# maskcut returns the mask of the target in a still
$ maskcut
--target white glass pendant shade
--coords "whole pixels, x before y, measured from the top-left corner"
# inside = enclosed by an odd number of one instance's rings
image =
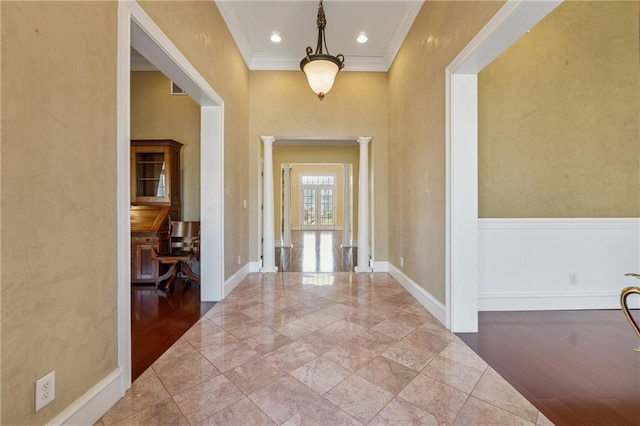
[[[330,91],[334,82],[335,77],[339,70],[338,64],[328,60],[313,60],[304,65],[303,70],[307,77],[311,89],[317,94],[322,96]]]

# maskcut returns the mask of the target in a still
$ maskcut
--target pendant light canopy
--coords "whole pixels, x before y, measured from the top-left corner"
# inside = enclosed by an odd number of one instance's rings
[[[310,46],[306,48],[306,55],[300,63],[300,67],[307,77],[310,87],[318,96],[321,101],[332,87],[336,75],[344,66],[344,57],[341,53],[336,56],[331,56],[326,45],[325,34],[326,19],[322,0],[320,0],[317,17],[318,39],[315,54]]]

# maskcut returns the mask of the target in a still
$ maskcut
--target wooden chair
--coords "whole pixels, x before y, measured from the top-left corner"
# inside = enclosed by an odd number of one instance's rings
[[[200,281],[200,276],[192,271],[190,264],[199,261],[199,253],[200,221],[170,221],[168,230],[160,231],[157,234],[154,250],[154,259],[163,264],[170,265],[169,270],[164,274],[158,277],[156,281],[156,288],[158,288],[161,282],[168,279],[165,288],[165,292],[171,292],[179,271],[186,275],[186,280]]]

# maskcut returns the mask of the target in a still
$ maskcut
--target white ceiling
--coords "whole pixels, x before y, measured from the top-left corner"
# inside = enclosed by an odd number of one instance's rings
[[[313,0],[214,0],[250,70],[299,70],[299,63],[305,55],[307,45],[315,51],[317,41],[316,19],[319,1]],[[345,58],[345,71],[388,71],[424,0],[323,0],[327,23],[325,34],[328,49],[331,55],[343,54]],[[132,48],[131,67],[132,71],[152,71],[156,68]],[[356,37],[363,33],[369,37],[366,44],[356,43]],[[270,38],[275,31],[283,38],[280,43],[271,43]]]
[[[298,70],[307,46],[311,46],[314,51],[317,43],[316,20],[319,2],[315,0],[216,0],[217,5],[250,70]],[[323,0],[327,23],[325,34],[328,49],[331,55],[344,54],[346,71],[388,71],[422,4],[423,0],[390,0],[384,1],[372,0]],[[356,37],[364,32],[370,39],[364,44],[356,43]],[[282,37],[282,41],[276,44],[270,41],[270,37],[275,31]]]

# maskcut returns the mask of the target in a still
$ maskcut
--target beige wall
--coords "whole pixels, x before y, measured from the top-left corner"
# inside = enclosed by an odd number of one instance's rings
[[[249,124],[249,75],[247,67],[214,2],[192,1],[174,1],[168,2],[146,1],[140,3],[143,8],[224,100],[224,173],[225,275],[226,279],[242,267],[236,263],[239,255],[243,266],[248,260],[249,238],[247,231],[249,220],[249,210],[243,208],[243,201],[249,198],[249,140],[248,134]]]
[[[444,304],[445,298],[445,68],[503,4],[502,2],[435,2],[425,2],[398,54],[389,73],[390,112],[389,129],[389,261],[399,267],[400,257],[404,257],[404,273]]]
[[[2,415],[0,423],[4,425],[45,424],[117,367],[116,320],[117,265],[116,260],[116,71],[117,7],[115,2],[3,2],[1,6],[2,152],[1,184],[2,232],[1,286],[2,296]],[[34,381],[52,370],[56,370],[56,399],[38,413],[34,413]]]
[[[479,217],[640,217],[640,136],[638,130],[638,118],[640,111],[639,2],[565,2],[479,74]]]
[[[187,95],[172,95],[170,91],[171,81],[159,72],[131,72],[131,139],[173,139],[183,144],[180,154],[181,160],[180,172],[181,176],[181,186],[182,220],[200,220],[200,106]]]
[[[45,424],[117,367],[117,311],[116,178],[117,2],[0,2],[1,7],[2,149],[1,187],[2,228],[1,273],[2,301],[2,413],[1,424]],[[143,7],[225,101],[225,231],[227,235],[225,276],[230,276],[239,268],[235,261],[238,254],[248,258],[248,211],[242,209],[242,199],[248,197],[248,71],[213,2],[143,2]],[[56,400],[34,414],[34,380],[56,370]]]
[[[388,226],[387,213],[388,181],[387,142],[388,134],[388,82],[386,73],[340,72],[332,89],[321,102],[311,90],[302,71],[281,72],[251,71],[250,76],[250,147],[252,192],[251,197],[251,258],[256,261],[259,257],[259,206],[257,202],[259,195],[259,167],[261,155],[261,135],[290,138],[350,138],[354,140],[359,136],[372,136],[370,160],[373,186],[372,201],[373,208],[372,243],[375,260],[386,260],[388,252]],[[300,162],[320,162],[305,159]],[[329,162],[345,162],[338,159]]]
[[[299,210],[300,206],[300,190],[299,181],[302,173],[334,173],[338,176],[336,185],[337,193],[337,210],[336,217],[338,224],[342,227],[343,183],[343,166],[330,164],[340,161],[351,165],[357,177],[359,152],[357,146],[301,146],[275,145],[273,150],[274,170],[274,197],[275,211],[274,218],[275,240],[281,240],[281,199],[282,195],[281,188],[281,176],[279,171],[284,163],[292,163],[291,184],[291,220],[292,228],[300,228]],[[352,228],[353,235],[357,235],[357,204],[353,211],[354,216]],[[355,182],[353,200],[357,200],[357,182]]]

